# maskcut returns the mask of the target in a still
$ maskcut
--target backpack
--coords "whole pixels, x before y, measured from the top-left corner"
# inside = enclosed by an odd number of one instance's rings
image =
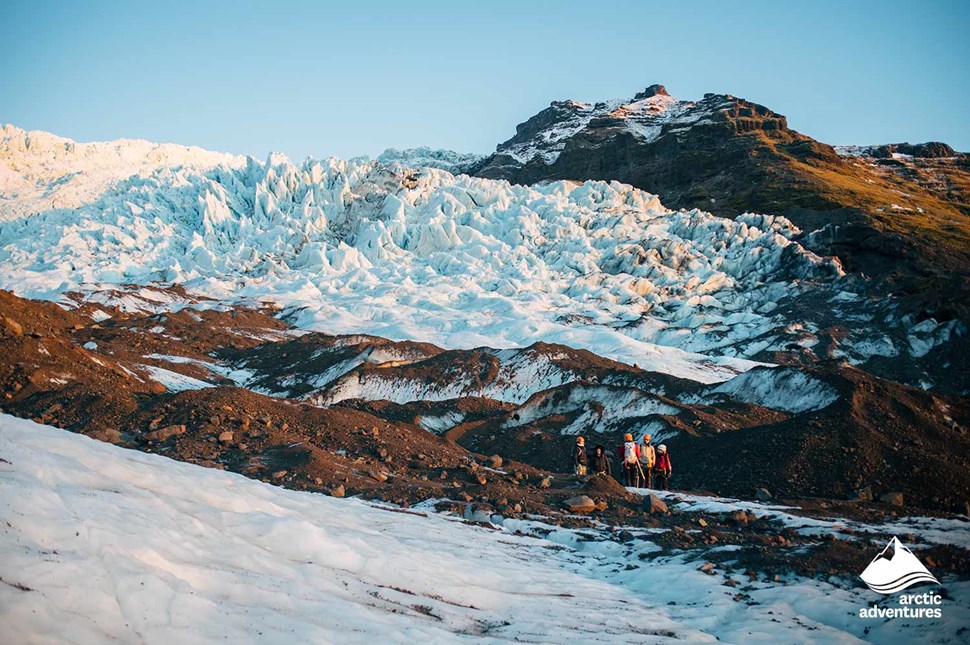
[[[638,460],[636,448],[637,448],[637,444],[631,441],[624,444],[624,459],[625,463],[630,464],[635,464]]]
[[[656,457],[655,447],[651,444],[644,444],[641,448],[641,461],[646,467],[651,468],[655,465]]]

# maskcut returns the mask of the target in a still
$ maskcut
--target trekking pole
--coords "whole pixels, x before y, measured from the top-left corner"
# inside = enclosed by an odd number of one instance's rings
[[[645,487],[646,481],[646,479],[642,466],[639,461],[636,462],[640,475],[641,483],[644,484],[641,488]]]

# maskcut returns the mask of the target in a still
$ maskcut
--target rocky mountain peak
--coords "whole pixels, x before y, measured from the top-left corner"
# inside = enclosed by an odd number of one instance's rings
[[[664,85],[660,84],[651,85],[641,92],[637,93],[634,97],[634,101],[640,100],[659,95],[664,96],[670,96]]]

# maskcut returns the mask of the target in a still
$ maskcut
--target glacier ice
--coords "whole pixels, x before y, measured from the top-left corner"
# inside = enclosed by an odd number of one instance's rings
[[[706,382],[722,381],[757,364],[742,357],[710,356],[742,340],[762,336],[784,323],[770,314],[778,300],[802,292],[806,284],[840,277],[838,261],[813,254],[794,240],[800,231],[783,217],[747,214],[730,221],[698,210],[670,211],[653,195],[618,182],[552,182],[529,187],[376,161],[308,160],[298,165],[277,154],[263,161],[205,155],[193,149],[168,150],[156,169],[102,184],[103,177],[125,174],[114,166],[157,154],[139,142],[120,142],[89,149],[83,156],[99,158],[98,194],[75,206],[42,209],[28,217],[5,211],[0,226],[0,286],[25,296],[57,299],[68,290],[92,292],[129,284],[180,283],[194,293],[216,298],[273,301],[285,307],[295,325],[335,333],[369,333],[397,340],[422,340],[453,348],[525,346],[540,340],[578,347],[649,369]],[[25,176],[56,182],[62,166],[45,176],[45,165],[18,150],[4,150]],[[133,145],[139,153],[117,153]]]

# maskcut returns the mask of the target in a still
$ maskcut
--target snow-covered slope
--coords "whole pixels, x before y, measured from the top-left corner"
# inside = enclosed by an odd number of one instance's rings
[[[175,282],[214,298],[256,298],[280,302],[300,326],[339,333],[369,333],[397,340],[423,340],[449,348],[525,346],[539,340],[583,348],[649,369],[707,382],[721,381],[755,364],[738,358],[701,356],[700,352],[743,356],[762,349],[767,341],[745,347],[744,342],[786,329],[787,321],[771,315],[779,300],[803,292],[805,283],[830,280],[842,273],[837,261],[812,254],[793,240],[799,231],[784,218],[749,214],[730,221],[699,211],[669,211],[652,195],[617,182],[558,182],[528,187],[425,169],[415,173],[376,162],[308,161],[296,166],[278,155],[264,161],[229,159],[217,166],[159,164],[158,170],[117,181],[77,208],[59,208],[0,225],[0,286],[26,296],[56,298],[67,290],[97,291],[113,285]],[[18,158],[22,174],[40,177],[49,154]],[[20,193],[4,189],[5,215],[8,220],[22,211]],[[116,153],[115,148],[142,150],[142,143],[120,142],[108,152],[87,155],[127,158],[135,152]],[[100,183],[80,175],[79,183]]]
[[[141,140],[121,140],[106,142],[80,143],[42,131],[25,131],[9,124],[0,127],[0,222],[52,209],[73,209],[96,200],[100,194],[119,181],[132,176],[145,177],[165,169],[182,167],[202,170],[218,165],[239,166],[246,160],[242,157],[172,144],[158,144]]]
[[[839,397],[838,392],[830,385],[825,383],[805,372],[793,367],[779,367],[775,368],[759,367],[717,385],[708,387],[700,393],[693,392],[680,398],[686,403],[709,403],[713,401],[712,395],[722,394],[739,401],[755,404],[788,412],[797,413],[822,409],[835,402]]]
[[[646,538],[623,544],[597,528],[574,531],[524,520],[506,520],[494,530],[465,525],[455,517],[383,507],[362,501],[289,491],[243,477],[120,448],[67,432],[0,414],[0,620],[4,642],[102,643],[107,642],[390,642],[668,642],[858,642],[857,636],[880,642],[906,642],[955,632],[966,618],[966,582],[952,581],[944,618],[901,627],[900,621],[864,622],[854,614],[872,594],[813,580],[789,580],[784,584],[751,580],[740,603],[721,577],[698,571],[698,562],[679,556],[655,558],[643,567],[640,555],[654,553],[658,547]],[[838,533],[845,525],[785,514],[785,507],[685,496],[678,502],[687,513],[704,507],[727,513],[740,508],[781,519],[800,533]],[[963,544],[964,522],[931,518],[890,527],[854,526],[854,532],[917,531],[928,540]],[[546,540],[521,534],[542,533]]]
[[[109,446],[84,437],[0,415],[0,518],[6,523],[0,535],[0,617],[6,642],[102,643],[107,640],[151,642],[449,642],[478,637],[486,642],[591,639],[614,643],[664,633],[698,642],[713,638],[673,622],[666,613],[618,587],[574,573],[549,542],[464,526],[439,518],[391,512],[362,501],[291,492],[232,475]]]
[[[496,154],[511,157],[516,163],[528,163],[535,160],[547,165],[553,164],[558,158],[568,140],[587,128],[592,122],[607,122],[633,134],[646,144],[658,138],[664,127],[674,130],[703,122],[710,114],[710,105],[699,110],[695,102],[679,100],[670,96],[662,86],[654,85],[630,99],[617,99],[594,103],[587,103],[571,100],[553,102],[551,106],[520,126],[515,137],[497,147]]]

